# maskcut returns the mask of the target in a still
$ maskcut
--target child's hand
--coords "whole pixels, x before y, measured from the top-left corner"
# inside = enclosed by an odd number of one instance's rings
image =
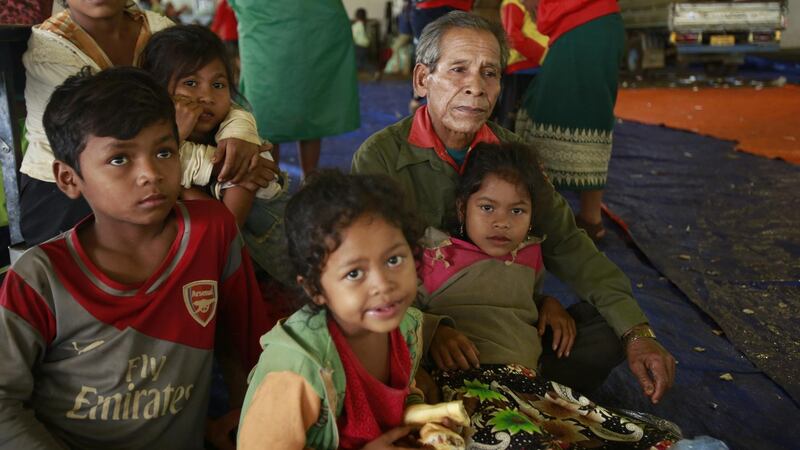
[[[476,346],[464,335],[451,327],[444,325],[439,325],[432,340],[429,351],[435,363],[440,369],[445,370],[458,368],[462,369],[466,369],[479,366],[479,353]]]
[[[274,146],[270,141],[266,140],[265,139],[262,143],[259,153],[268,152],[272,153],[271,152],[274,147]]]
[[[230,181],[236,184],[240,183],[245,175],[256,166],[261,159],[259,155],[261,148],[260,146],[243,140],[232,138],[220,140],[217,144],[217,150],[212,157],[211,162],[216,163],[220,161],[224,158],[224,163],[217,180],[221,182]]]
[[[203,111],[203,107],[198,102],[194,101],[187,97],[182,95],[174,95],[173,99],[176,111],[176,120],[180,141],[184,141],[190,136],[196,125],[199,118]]]
[[[266,187],[271,181],[277,177],[277,165],[272,161],[270,161],[265,158],[259,157],[258,162],[254,169],[247,171],[241,182],[237,185],[247,189],[252,192],[256,192],[259,188]]]
[[[376,439],[364,446],[362,450],[411,450],[411,448],[395,446],[394,442],[408,435],[414,427],[408,426],[395,428],[385,433]]]
[[[538,332],[540,336],[544,335],[547,324],[553,329],[553,340],[552,348],[556,353],[558,358],[569,355],[577,334],[575,322],[571,315],[565,310],[558,300],[552,297],[545,297],[539,309]]]

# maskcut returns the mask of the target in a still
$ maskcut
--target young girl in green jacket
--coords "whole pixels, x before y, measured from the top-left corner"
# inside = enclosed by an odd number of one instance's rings
[[[400,426],[406,404],[423,402],[413,382],[421,352],[421,312],[410,307],[416,296],[417,288],[414,257],[420,235],[407,211],[397,206],[400,195],[398,187],[386,177],[361,175],[346,176],[334,171],[322,173],[309,178],[306,186],[287,205],[286,221],[290,256],[300,284],[311,302],[261,338],[263,353],[250,378],[249,387],[242,411],[238,440],[238,448],[325,449],[344,448],[375,449],[398,448],[393,443],[411,430]]]

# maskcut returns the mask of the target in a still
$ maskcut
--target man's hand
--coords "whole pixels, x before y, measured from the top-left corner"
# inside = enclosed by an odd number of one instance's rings
[[[571,315],[566,311],[557,299],[550,297],[545,297],[539,308],[538,333],[541,337],[545,332],[548,325],[553,329],[552,349],[556,354],[559,359],[563,356],[568,357],[575,341],[577,331],[575,322]]]
[[[236,184],[240,183],[247,172],[255,167],[261,159],[259,155],[261,150],[261,146],[242,140],[233,138],[220,140],[217,144],[217,150],[211,158],[211,162],[216,164],[224,158],[224,163],[218,177],[218,181],[223,182],[230,181]]]
[[[408,435],[414,427],[408,426],[404,426],[390,430],[371,442],[364,446],[362,450],[411,450],[411,448],[395,446],[394,442]]]
[[[672,386],[674,380],[676,363],[674,357],[653,338],[639,338],[629,342],[626,349],[628,365],[642,387],[645,395],[650,398],[652,403],[656,404],[667,390]]]
[[[206,439],[218,450],[236,450],[236,445],[230,434],[237,429],[241,412],[238,408],[229,412],[223,416],[216,419],[207,419],[205,435]]]
[[[479,366],[479,353],[475,345],[464,335],[451,327],[444,325],[439,325],[432,340],[429,351],[435,363],[440,369],[445,370],[458,368],[462,369],[466,369]]]
[[[274,147],[274,146],[270,141],[266,140],[264,140],[261,145],[261,146],[259,150],[259,154],[265,152],[271,152]]]
[[[178,128],[179,140],[184,141],[190,136],[196,125],[199,118],[203,111],[203,107],[199,103],[192,100],[188,97],[181,95],[174,95],[173,100],[175,105],[176,115],[176,123]]]

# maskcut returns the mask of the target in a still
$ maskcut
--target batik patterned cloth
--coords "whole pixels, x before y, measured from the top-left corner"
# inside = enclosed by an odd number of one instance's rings
[[[668,421],[643,414],[627,414],[599,406],[570,388],[540,377],[537,372],[519,365],[484,365],[469,370],[435,371],[431,374],[442,391],[443,401],[462,400],[472,420],[471,435],[468,439],[467,450],[488,450],[523,449],[528,450],[593,448],[598,449],[667,449],[680,438],[679,430]]]

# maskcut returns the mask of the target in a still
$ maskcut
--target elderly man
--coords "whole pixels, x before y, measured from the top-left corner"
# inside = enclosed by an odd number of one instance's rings
[[[407,193],[406,197],[427,226],[443,227],[455,218],[454,194],[462,164],[470,150],[479,142],[522,142],[518,136],[488,121],[500,90],[500,78],[506,64],[508,51],[502,29],[475,15],[455,11],[431,23],[420,38],[413,78],[414,93],[427,98],[427,104],[413,115],[374,134],[355,153],[352,163],[353,173],[384,173],[395,179]],[[545,219],[533,224],[533,234],[547,237],[541,245],[547,270],[572,287],[584,301],[569,308],[568,313],[539,317],[552,332],[545,335],[540,368],[546,377],[587,393],[600,386],[611,370],[625,357],[647,396],[656,404],[674,380],[675,360],[656,340],[645,316],[632,296],[630,282],[620,269],[599,252],[587,235],[576,228],[574,216],[563,197],[555,193],[548,211],[542,212]],[[466,368],[478,358],[459,334],[446,325],[438,325],[432,337],[434,344],[450,350],[445,366]]]

